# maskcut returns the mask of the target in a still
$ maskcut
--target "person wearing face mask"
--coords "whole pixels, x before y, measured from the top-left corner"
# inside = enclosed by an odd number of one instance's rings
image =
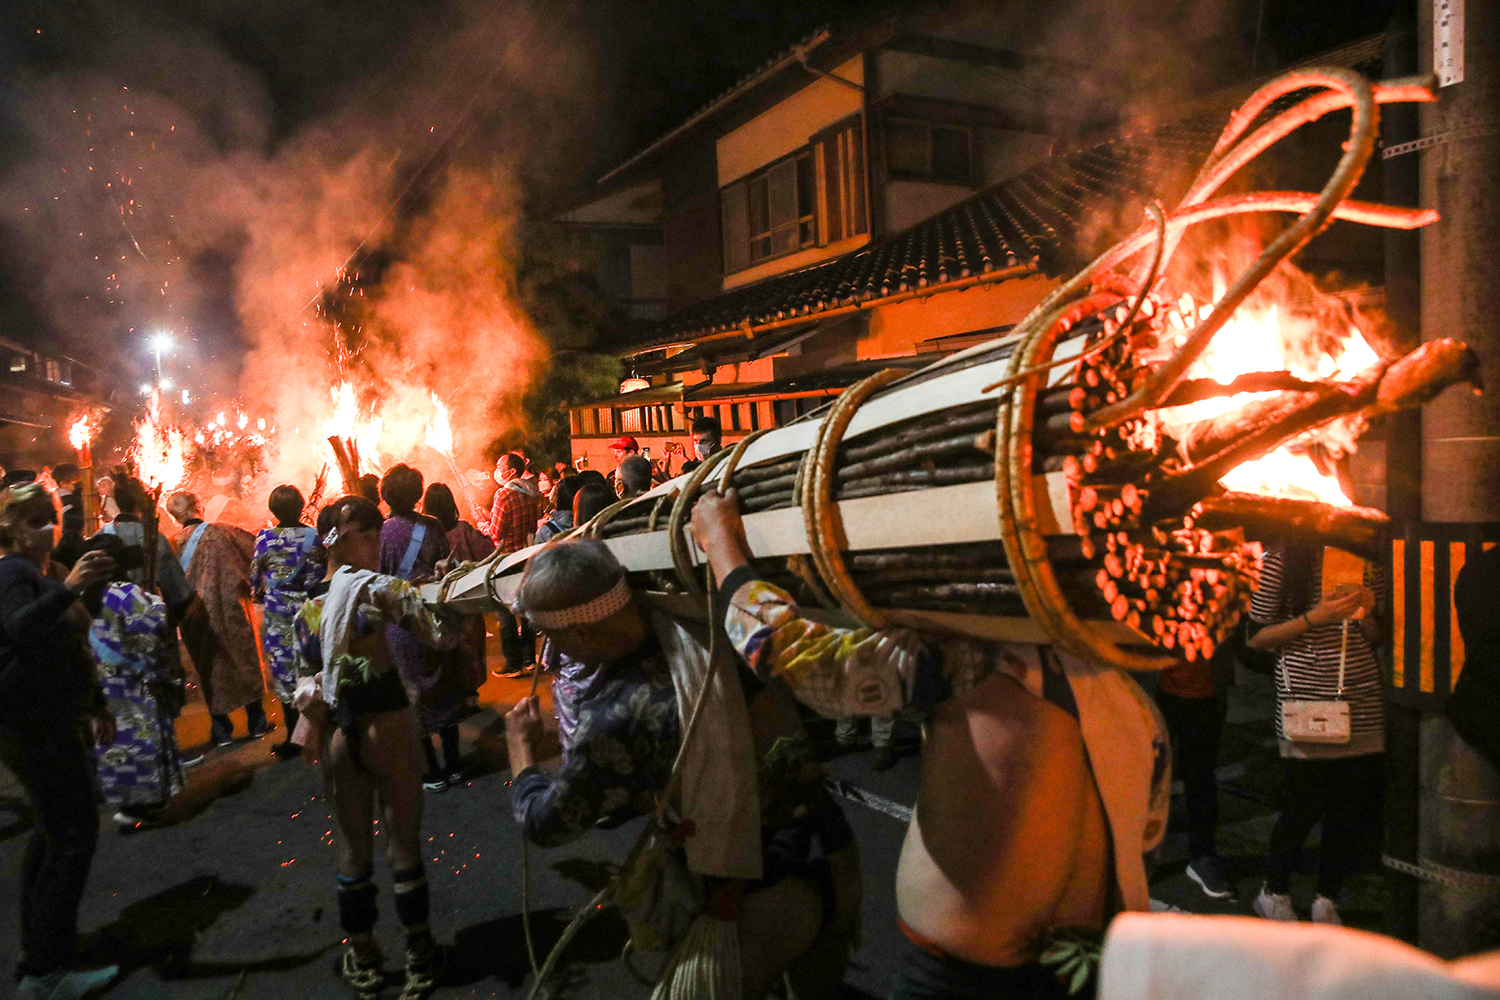
[[[704,416],[694,419],[691,428],[695,458],[685,463],[681,471],[687,473],[695,469],[713,454],[721,449],[722,428],[717,418]]]
[[[116,572],[113,560],[104,552],[84,553],[61,583],[44,573],[60,532],[57,504],[42,486],[27,484],[0,491],[0,760],[17,776],[31,800],[36,822],[20,873],[21,935],[18,996],[26,998],[82,997],[109,984],[119,969],[73,970],[78,910],[97,842],[98,822],[89,743],[112,741],[116,732],[85,640],[91,620],[78,601],[79,594]]]
[[[494,497],[489,520],[479,527],[491,538],[502,555],[507,555],[529,545],[536,530],[539,517],[539,500],[533,484],[524,478],[526,463],[522,455],[512,452],[501,457],[496,466],[494,477],[499,487]],[[506,666],[501,676],[511,678],[524,676],[533,669],[536,653],[535,635],[526,622],[517,620],[508,609],[502,607],[496,612]]]
[[[383,821],[387,859],[393,872],[395,910],[407,936],[403,1000],[420,1000],[432,994],[441,973],[441,955],[429,928],[430,897],[420,847],[423,800],[418,767],[418,724],[391,650],[389,628],[399,628],[428,647],[453,649],[462,634],[462,624],[436,615],[407,580],[379,572],[383,518],[376,506],[361,497],[346,496],[333,503],[325,542],[331,573],[327,592],[304,603],[295,620],[300,740],[314,758],[327,756],[326,774],[339,828],[337,875],[339,922],[348,944],[337,969],[340,977],[362,997],[377,997],[384,985],[383,959],[373,936],[378,908],[372,866],[376,822]]]

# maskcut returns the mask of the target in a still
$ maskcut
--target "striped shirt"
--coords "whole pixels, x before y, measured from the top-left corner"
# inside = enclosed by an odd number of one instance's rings
[[[1294,743],[1286,739],[1280,712],[1284,700],[1331,700],[1337,698],[1343,626],[1339,621],[1315,626],[1278,649],[1276,728],[1283,757],[1335,758],[1382,752],[1384,748],[1383,682],[1376,655],[1356,622],[1351,621],[1348,628],[1343,699],[1350,704],[1351,741],[1347,744],[1320,744]],[[1269,546],[1262,561],[1259,584],[1253,596],[1249,617],[1265,626],[1292,620],[1316,605],[1322,592],[1322,548],[1314,549],[1305,601],[1297,602],[1287,572],[1287,547],[1281,545]],[[1366,563],[1364,580],[1377,594],[1377,615],[1385,607],[1383,570]]]

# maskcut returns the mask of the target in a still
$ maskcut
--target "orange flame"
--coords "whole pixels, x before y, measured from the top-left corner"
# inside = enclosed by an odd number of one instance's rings
[[[1306,338],[1297,338],[1275,304],[1260,310],[1242,306],[1218,333],[1188,373],[1188,378],[1211,378],[1225,385],[1241,374],[1262,371],[1285,371],[1304,379],[1347,379],[1379,360],[1358,329],[1352,326],[1330,351],[1317,351]],[[1348,418],[1319,428],[1257,460],[1241,464],[1219,480],[1226,488],[1238,491],[1315,500],[1342,506],[1353,505],[1334,477],[1323,474],[1305,451],[1308,444],[1322,442],[1338,453],[1353,451],[1359,428],[1349,426]],[[1158,411],[1165,432],[1177,437],[1188,424],[1229,412],[1270,393],[1242,393]],[[1170,328],[1177,331],[1177,346],[1185,341],[1187,332],[1211,312],[1212,304],[1198,304],[1185,292],[1168,315]]]
[[[331,396],[334,403],[334,413],[322,424],[322,438],[337,437],[354,441],[359,453],[362,472],[380,472],[376,461],[379,451],[378,447],[383,428],[383,419],[372,414],[361,414],[354,386],[346,379],[331,389]],[[327,449],[327,461],[331,464],[337,464],[331,449]]]
[[[434,393],[430,393],[434,413],[427,423],[425,439],[426,444],[445,455],[451,457],[453,453],[453,437],[447,408]]]
[[[68,432],[68,438],[71,445],[75,450],[82,451],[89,445],[93,431],[86,413],[71,425]]]
[[[146,415],[136,426],[136,434],[132,454],[141,480],[150,488],[161,487],[163,491],[175,489],[186,480],[187,442],[182,430],[168,423],[162,411],[160,391],[153,391]]]

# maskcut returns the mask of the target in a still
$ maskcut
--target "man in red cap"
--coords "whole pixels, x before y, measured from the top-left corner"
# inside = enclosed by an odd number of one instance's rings
[[[619,470],[621,463],[628,457],[641,454],[638,443],[634,437],[628,436],[621,436],[611,443],[610,448],[614,461],[615,469],[610,476],[610,485],[614,488],[617,495],[622,493]]]

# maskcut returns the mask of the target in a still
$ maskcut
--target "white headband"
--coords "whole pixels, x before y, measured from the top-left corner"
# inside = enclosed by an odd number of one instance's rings
[[[528,609],[525,614],[536,627],[543,630],[564,628],[572,625],[597,623],[610,617],[625,607],[631,599],[631,592],[623,576],[609,591],[587,602],[562,609],[533,611]]]

